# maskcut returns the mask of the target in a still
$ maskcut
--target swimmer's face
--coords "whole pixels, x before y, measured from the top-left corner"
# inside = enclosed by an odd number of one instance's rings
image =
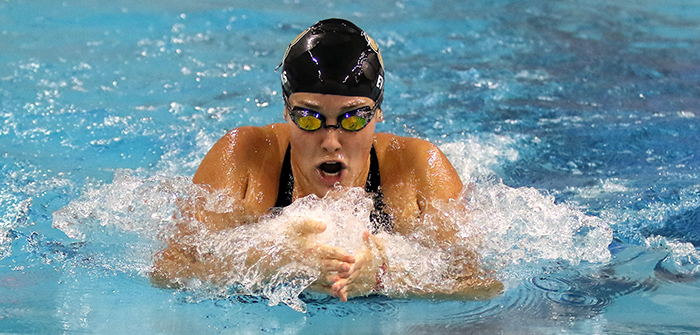
[[[290,142],[292,150],[292,156],[291,160],[295,183],[295,190],[301,196],[313,193],[321,198],[337,184],[347,187],[364,187],[369,169],[370,150],[373,144],[376,122],[382,118],[381,110],[377,110],[373,118],[365,127],[358,131],[348,131],[341,128],[326,127],[313,131],[306,131],[299,128],[285,112],[285,116],[290,129]],[[325,117],[326,126],[332,126],[337,124],[338,116],[347,112],[374,107],[374,101],[366,97],[353,97],[299,92],[291,95],[288,100],[289,106],[294,109],[305,109],[319,113]]]

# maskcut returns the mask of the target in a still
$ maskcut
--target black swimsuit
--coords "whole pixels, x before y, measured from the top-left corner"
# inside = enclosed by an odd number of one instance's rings
[[[372,225],[371,232],[374,233],[381,231],[392,232],[393,226],[390,215],[384,211],[385,205],[383,199],[383,194],[380,188],[381,182],[378,159],[374,146],[372,146],[370,154],[370,169],[365,187],[365,191],[373,195],[374,207],[370,215],[370,220]],[[289,206],[293,200],[293,195],[294,179],[291,167],[291,146],[288,146],[285,155],[280,176],[278,195],[275,207],[279,208]]]

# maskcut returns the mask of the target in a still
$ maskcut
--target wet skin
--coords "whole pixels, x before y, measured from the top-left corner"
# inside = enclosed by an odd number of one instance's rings
[[[291,161],[292,169],[295,181],[294,190],[295,197],[313,194],[323,198],[336,184],[347,187],[364,187],[369,170],[370,150],[374,140],[376,122],[371,122],[363,129],[353,132],[342,129],[324,128],[314,131],[305,131],[296,126],[287,114],[286,118],[289,126],[289,141],[293,153]],[[364,97],[341,97],[330,95],[307,93],[295,93],[289,99],[290,106],[308,109],[319,113],[325,117],[327,126],[337,125],[337,117],[342,114],[363,107],[373,107],[374,103],[371,99]],[[377,118],[381,118],[381,111]]]
[[[193,182],[204,186],[212,192],[223,192],[232,209],[223,214],[205,210],[201,204],[192,206],[191,213],[213,231],[254,223],[275,205],[283,159],[288,145],[291,145],[291,164],[295,182],[293,196],[295,200],[313,193],[322,198],[337,184],[346,187],[364,187],[369,170],[370,150],[373,145],[378,157],[382,189],[387,212],[393,217],[394,233],[408,236],[420,227],[422,216],[437,212],[432,205],[435,201],[447,201],[458,197],[463,185],[456,171],[444,155],[435,145],[423,140],[375,132],[376,123],[382,120],[382,111],[378,110],[372,121],[362,130],[353,132],[332,128],[324,128],[311,132],[302,130],[285,114],[286,123],[274,124],[262,127],[242,127],[233,130],[219,140],[205,157],[193,178]],[[376,275],[385,261],[381,251],[383,241],[365,232],[365,247],[353,256],[331,246],[316,244],[313,236],[325,231],[325,225],[317,222],[300,222],[285,235],[295,248],[284,253],[286,259],[277,259],[266,264],[270,273],[283,264],[293,261],[302,261],[319,269],[322,275],[312,288],[338,297],[344,301],[349,297],[371,293],[376,283]],[[154,277],[164,281],[171,281],[184,277],[198,277],[209,281],[223,275],[225,271],[234,271],[191,255],[194,251],[178,242],[177,235],[155,263]],[[364,97],[351,97],[310,93],[294,93],[289,98],[289,105],[313,110],[325,116],[327,126],[336,124],[338,115],[358,108],[375,105],[371,99]],[[438,222],[427,242],[446,248],[455,241],[455,231]],[[496,281],[485,279],[468,288],[468,296],[495,295],[502,286]],[[259,262],[263,256],[254,250],[248,254],[248,264]],[[466,270],[474,272],[475,264],[470,264]],[[181,231],[180,236],[192,232]]]

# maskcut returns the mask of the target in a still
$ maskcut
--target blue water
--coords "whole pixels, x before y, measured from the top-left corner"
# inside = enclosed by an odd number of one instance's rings
[[[700,1],[442,1],[274,1],[92,1],[8,0],[0,2],[0,295],[0,333],[168,333],[513,334],[631,334],[635,333],[692,334],[700,332],[700,140]],[[158,243],[151,228],[168,227],[173,199],[187,192],[189,179],[213,142],[231,128],[282,121],[279,77],[275,70],[289,41],[310,24],[327,17],[345,17],[365,28],[381,47],[387,72],[384,131],[427,139],[442,146],[463,178],[477,186],[476,206],[504,216],[523,215],[526,229],[542,225],[548,233],[515,248],[484,249],[485,258],[507,284],[507,291],[493,300],[475,302],[364,298],[344,304],[317,297],[304,297],[308,311],[302,314],[284,305],[270,306],[265,298],[152,288],[145,274]],[[574,243],[545,254],[539,243],[556,239],[562,213],[572,217],[573,231],[560,233]],[[584,214],[613,231],[610,238],[585,239]],[[483,203],[489,199],[513,199],[514,205],[498,207]],[[503,235],[505,241],[522,241],[526,230],[516,230],[515,236]],[[552,208],[539,218],[528,217],[530,209]]]

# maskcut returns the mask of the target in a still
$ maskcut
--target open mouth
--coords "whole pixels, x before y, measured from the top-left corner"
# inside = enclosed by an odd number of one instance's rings
[[[338,175],[342,171],[343,167],[341,163],[339,162],[325,162],[327,163],[322,163],[319,167],[320,170],[324,173],[330,175]]]

